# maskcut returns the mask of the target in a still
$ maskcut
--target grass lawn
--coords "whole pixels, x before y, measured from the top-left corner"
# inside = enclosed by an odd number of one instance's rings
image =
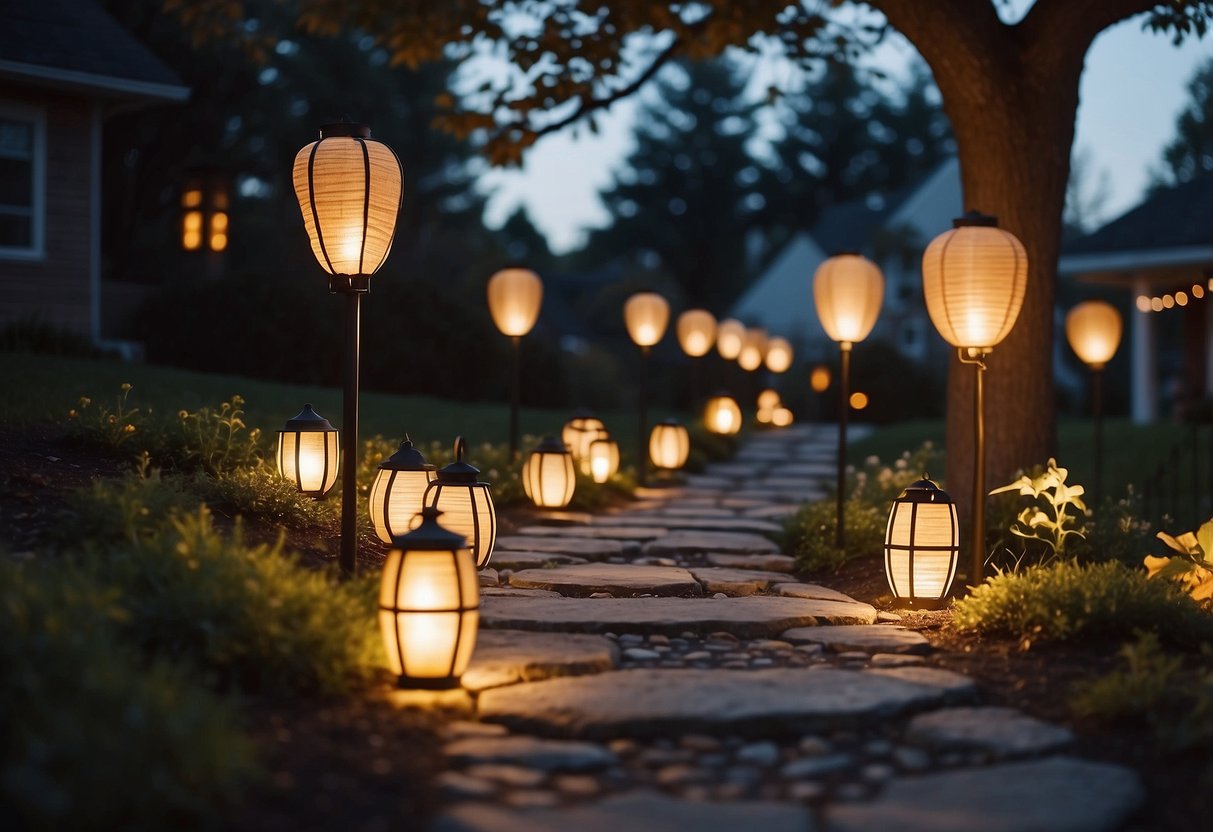
[[[51,419],[62,421],[81,395],[112,405],[122,383],[132,383],[129,405],[162,413],[215,405],[237,393],[245,399],[247,424],[272,434],[308,402],[340,428],[342,412],[340,389],[288,384],[101,359],[81,359],[0,352],[0,422],[13,427]],[[470,444],[508,442],[508,404],[456,402],[424,396],[404,396],[363,391],[361,396],[360,431],[363,436],[378,434],[395,439],[407,432],[416,442],[453,441],[455,434],[463,434]],[[522,434],[558,433],[570,412],[523,408],[520,421]],[[636,434],[636,417],[631,410],[599,414],[626,452]],[[668,415],[653,411],[651,421]]]
[[[1167,423],[1135,425],[1124,417],[1105,421],[1104,452],[1104,492],[1111,497],[1121,496],[1129,483],[1140,489],[1160,464],[1166,462],[1168,472],[1164,491],[1167,501],[1171,499],[1170,456],[1173,446],[1182,441],[1179,470],[1180,518],[1190,513],[1189,502],[1193,478],[1191,428]],[[862,461],[865,456],[874,455],[887,462],[896,458],[903,450],[914,449],[929,440],[944,448],[945,429],[943,420],[921,420],[880,427],[869,436],[852,444],[849,456],[853,462]],[[1064,419],[1059,422],[1058,464],[1070,470],[1069,482],[1092,488],[1094,435],[1091,420]],[[1200,428],[1196,460],[1199,491],[1207,503],[1211,478],[1210,464],[1213,460],[1209,428]]]

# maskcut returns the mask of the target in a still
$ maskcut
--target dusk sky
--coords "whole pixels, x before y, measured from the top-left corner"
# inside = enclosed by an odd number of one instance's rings
[[[1213,56],[1213,36],[1173,46],[1169,36],[1144,32],[1140,17],[1103,32],[1089,52],[1082,82],[1075,149],[1089,149],[1094,179],[1106,170],[1110,187],[1102,218],[1111,219],[1137,202],[1149,180],[1149,169],[1159,161],[1161,149],[1173,134],[1175,118],[1187,101],[1186,85],[1195,68]],[[522,170],[489,172],[482,180],[484,188],[494,190],[486,212],[487,223],[496,227],[521,203],[558,253],[577,247],[588,228],[605,224],[608,219],[596,192],[611,181],[611,170],[620,164],[630,148],[635,102],[619,103],[602,122],[600,136],[591,136],[585,130],[575,139],[570,132],[545,138],[528,155]],[[873,56],[872,63],[897,74],[915,55],[913,48],[896,35]]]

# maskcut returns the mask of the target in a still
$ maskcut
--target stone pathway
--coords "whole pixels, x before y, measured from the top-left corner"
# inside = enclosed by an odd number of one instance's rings
[[[795,580],[792,561],[771,540],[782,518],[804,500],[821,498],[834,470],[834,430],[808,425],[753,437],[729,462],[713,464],[678,487],[640,489],[635,503],[607,515],[552,511],[542,522],[499,537],[490,568],[484,571],[480,638],[463,686],[475,697],[476,718],[447,726],[447,769],[436,779],[448,802],[431,827],[439,832],[740,830],[848,832],[855,830],[1008,832],[1116,830],[1144,801],[1142,786],[1131,770],[1067,756],[1071,733],[1011,709],[984,706],[971,679],[930,665],[931,645],[922,635],[882,621],[896,619],[835,590]]]

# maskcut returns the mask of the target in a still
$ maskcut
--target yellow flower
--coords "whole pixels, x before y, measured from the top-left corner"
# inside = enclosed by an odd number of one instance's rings
[[[126,392],[133,388],[130,383],[123,383],[120,389],[124,392]]]
[[[109,416],[108,417],[108,423],[111,424],[115,424],[117,420],[115,415],[111,415]]]
[[[183,409],[177,413],[179,419],[184,420],[189,417],[189,412]]]
[[[78,417],[78,412],[74,409],[70,409],[68,412],[68,417],[73,419]]]
[[[131,433],[135,432],[136,428],[133,424],[126,424],[123,429],[125,433]]]
[[[78,400],[81,407],[88,407],[91,403],[91,399],[87,397],[82,397]]]

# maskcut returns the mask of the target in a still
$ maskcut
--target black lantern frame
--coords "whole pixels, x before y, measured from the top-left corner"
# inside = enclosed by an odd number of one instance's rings
[[[919,608],[937,608],[943,605],[955,578],[959,557],[959,525],[956,506],[948,494],[942,490],[925,473],[923,478],[910,485],[893,501],[887,526],[884,547],[884,560],[886,575],[896,606],[911,606]],[[917,556],[946,553],[949,558],[946,578],[938,595],[921,596],[917,595],[915,561]],[[920,509],[926,505],[947,507],[950,545],[918,544]],[[904,512],[909,512],[908,542],[893,542],[894,529],[904,528],[900,521]],[[906,586],[899,586],[895,576],[900,570],[902,557],[905,564]]]
[[[443,513],[431,506],[421,511],[422,521],[416,530],[397,537],[385,563],[381,581],[379,611],[380,625],[389,657],[399,668],[398,687],[412,689],[445,690],[459,687],[462,670],[466,668],[475,645],[480,605],[479,579],[464,537],[441,526],[436,519]],[[454,616],[454,636],[446,674],[441,676],[409,676],[408,648],[401,631],[402,618],[408,616],[436,616]],[[404,583],[409,558],[429,553],[450,553],[450,571],[458,601],[453,607],[401,607],[402,590],[409,592]]]
[[[470,533],[466,536],[477,570],[487,566],[494,546],[497,533],[497,524],[490,483],[479,481],[480,469],[463,461],[466,445],[464,437],[458,436],[454,446],[455,461],[438,470],[434,480],[427,487],[424,498],[424,506],[438,508],[448,516],[447,525],[457,533],[467,526]],[[464,505],[453,509],[451,500],[466,499],[466,515]],[[444,506],[443,494],[451,495]]]
[[[292,481],[299,492],[319,500],[335,485],[340,464],[340,447],[338,431],[327,419],[319,415],[310,404],[305,404],[301,412],[286,422],[283,429],[278,432],[277,466],[280,475]],[[305,488],[303,472],[303,436],[318,433],[324,434],[322,441],[323,460],[320,475],[320,489]]]

